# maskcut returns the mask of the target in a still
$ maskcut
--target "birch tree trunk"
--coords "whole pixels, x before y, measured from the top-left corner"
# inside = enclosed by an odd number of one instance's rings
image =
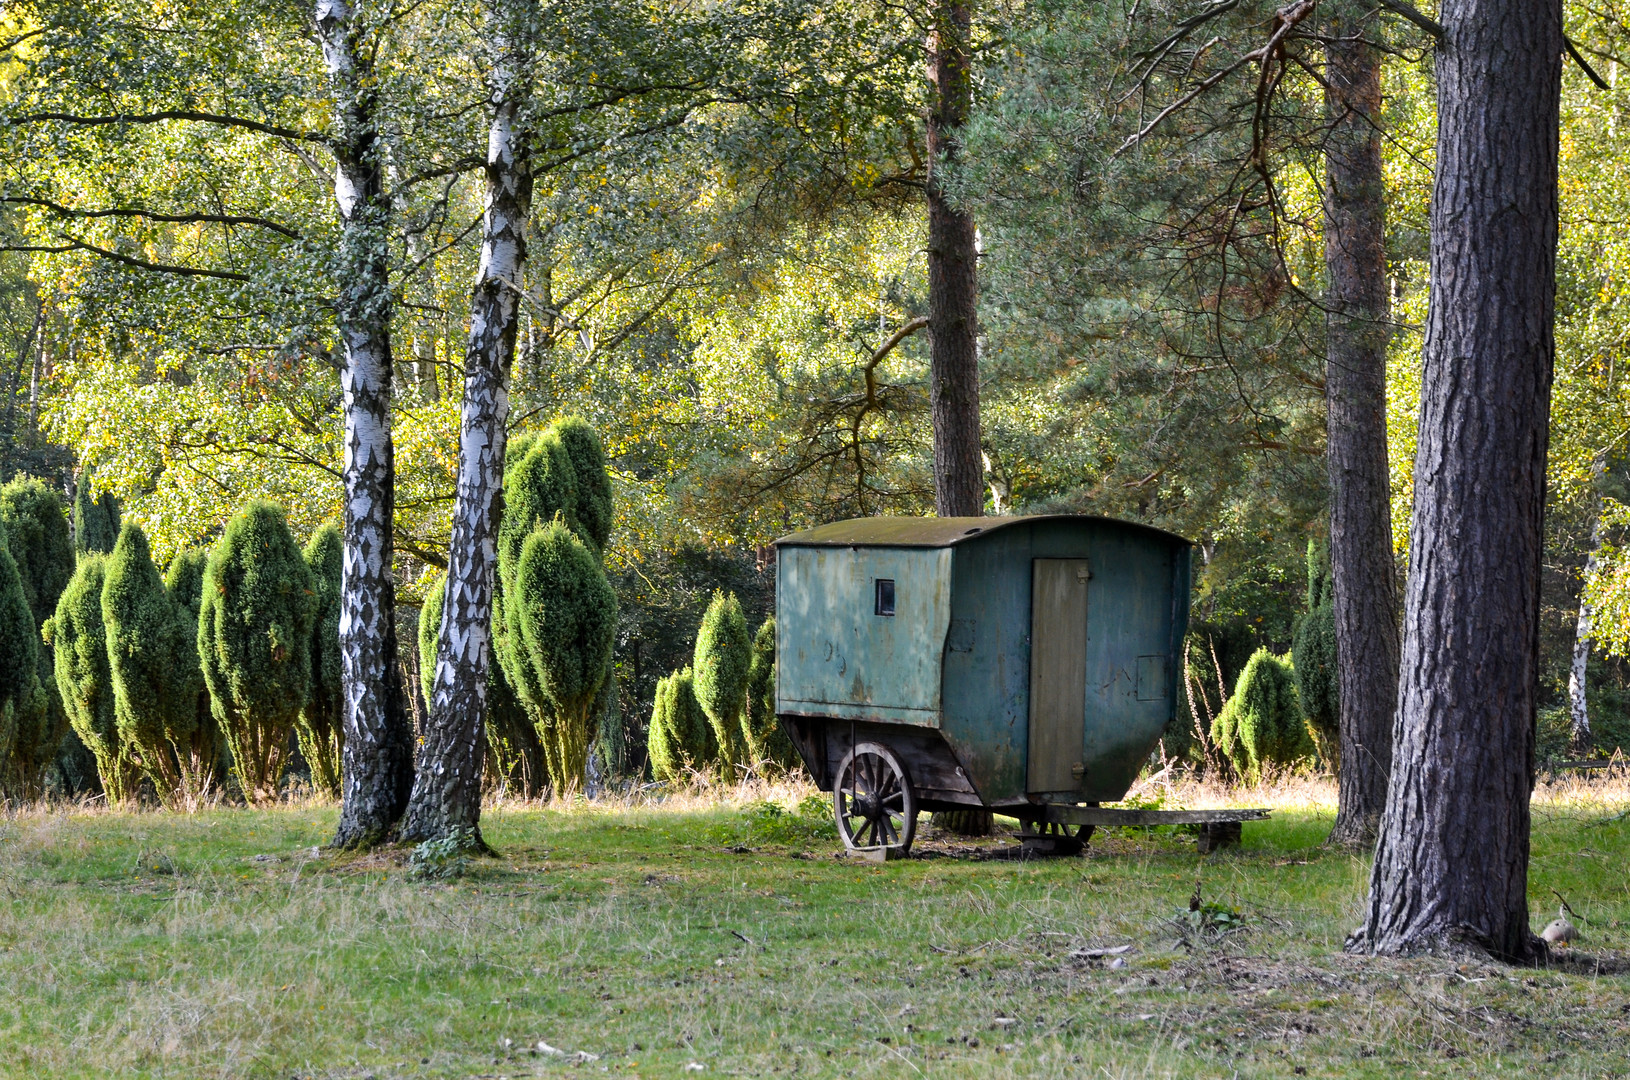
[[[392,302],[388,272],[390,206],[382,185],[385,147],[378,130],[376,87],[367,49],[359,45],[358,9],[344,0],[316,0],[315,18],[335,106],[336,199],[342,223],[337,314],[345,360],[341,375],[344,413],[344,564],[339,625],[345,733],[342,810],[334,843],[340,847],[367,847],[385,839],[404,811],[412,780],[411,744],[398,669],[393,576],[394,465],[391,426],[392,358],[390,336]]]
[[[1436,58],[1439,109],[1438,156],[1431,212],[1431,303],[1423,362],[1420,430],[1392,779],[1372,873],[1364,945],[1377,954],[1477,950],[1515,961],[1543,955],[1545,946],[1529,931],[1527,895],[1538,654],[1539,592],[1550,394],[1554,356],[1554,276],[1558,221],[1558,131],[1562,37],[1561,0],[1444,0],[1439,11],[1444,33]]]
[[[1327,29],[1325,106],[1329,129],[1326,145],[1325,253],[1328,281],[1326,381],[1331,550],[1339,693],[1339,803],[1331,841],[1343,844],[1371,843],[1386,800],[1392,753],[1392,723],[1397,701],[1399,653],[1398,607],[1390,522],[1390,477],[1387,457],[1385,368],[1389,316],[1384,242],[1385,198],[1381,146],[1380,54],[1365,38],[1356,4],[1339,6]]]
[[[935,512],[941,516],[977,516],[982,513],[984,485],[980,441],[977,324],[977,257],[975,224],[970,214],[950,203],[941,186],[941,172],[959,156],[959,129],[967,122],[971,106],[970,6],[967,0],[936,0],[932,12],[934,28],[929,41],[928,74],[935,93],[927,124],[929,236],[928,250],[931,374],[930,397],[934,439]]]
[[[1589,718],[1586,680],[1593,627],[1593,611],[1582,590],[1576,624],[1576,635],[1572,653],[1568,686],[1571,724],[1570,752],[1579,757],[1587,756],[1592,746],[1592,736]],[[1602,497],[1599,492],[1595,497],[1589,550],[1583,574],[1583,582],[1588,584],[1597,572],[1601,542]],[[1603,470],[1604,462],[1599,459],[1594,472],[1598,478]]]
[[[403,829],[404,840],[419,841],[462,834],[467,846],[481,848],[479,823],[497,535],[501,512],[509,391],[527,251],[526,234],[533,189],[523,116],[525,101],[526,24],[536,17],[536,0],[494,0],[488,19],[499,55],[494,66],[482,254],[473,292],[462,404],[460,458],[447,582],[427,726],[423,734],[414,789]]]

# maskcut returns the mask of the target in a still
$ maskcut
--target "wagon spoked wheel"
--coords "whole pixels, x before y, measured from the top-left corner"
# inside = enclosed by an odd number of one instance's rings
[[[880,744],[864,742],[855,746],[843,759],[837,771],[833,794],[836,823],[845,847],[852,850],[895,849],[902,854],[908,852],[915,834],[917,812],[915,794],[904,768],[892,752]]]

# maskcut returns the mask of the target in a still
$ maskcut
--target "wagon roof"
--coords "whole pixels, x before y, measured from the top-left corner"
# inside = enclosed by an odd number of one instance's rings
[[[779,546],[866,546],[935,548],[953,546],[1017,524],[1049,521],[1106,524],[1148,533],[1185,544],[1191,543],[1181,536],[1149,526],[1105,517],[1084,515],[1020,515],[1001,517],[869,517],[843,520],[785,536],[774,542]]]

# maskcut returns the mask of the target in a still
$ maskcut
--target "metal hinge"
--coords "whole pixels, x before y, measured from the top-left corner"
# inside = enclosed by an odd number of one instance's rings
[[[1071,772],[1073,777],[1078,780],[1083,778],[1086,770],[1083,762],[1078,762],[1071,766]]]

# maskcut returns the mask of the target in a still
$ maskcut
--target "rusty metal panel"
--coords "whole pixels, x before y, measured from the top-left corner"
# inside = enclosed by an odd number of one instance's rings
[[[851,548],[784,545],[778,548],[777,611],[777,713],[936,727],[940,726],[942,658],[950,622],[952,551],[948,548]]]
[[[1084,743],[1089,579],[1089,562],[1084,559],[1046,559],[1032,560],[1030,698],[1029,709],[1028,786],[1035,791],[1057,791],[1077,788],[1086,769],[1080,756]]]

